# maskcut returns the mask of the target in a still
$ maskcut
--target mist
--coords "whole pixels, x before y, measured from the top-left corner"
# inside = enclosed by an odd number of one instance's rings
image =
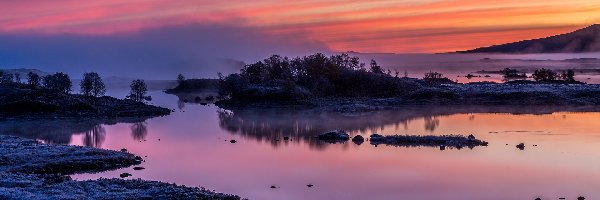
[[[103,35],[51,34],[20,33],[0,34],[0,68],[32,68],[50,72],[65,72],[74,77],[78,77],[85,72],[96,71],[105,77],[110,76],[143,78],[148,79],[174,79],[178,73],[182,73],[189,77],[208,78],[216,77],[218,72],[225,74],[237,72],[246,63],[265,58],[273,54],[279,54],[287,56],[298,56],[318,52],[330,52],[329,48],[322,43],[308,39],[302,32],[284,36],[253,28],[208,24],[186,24],[141,30],[134,32]]]

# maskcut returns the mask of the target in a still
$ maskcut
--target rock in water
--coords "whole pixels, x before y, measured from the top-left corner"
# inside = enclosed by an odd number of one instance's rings
[[[125,178],[133,175],[129,173],[121,173],[120,176],[121,178]]]
[[[355,144],[359,145],[363,143],[364,142],[364,138],[360,135],[357,135],[353,137],[352,140]]]
[[[317,137],[319,140],[332,141],[345,141],[349,140],[349,135],[342,130],[337,130],[328,132],[318,135]]]
[[[146,168],[143,167],[134,167],[133,170],[142,170]]]
[[[523,143],[519,143],[521,144],[516,145],[517,148],[521,150],[524,150],[525,146],[525,144]]]

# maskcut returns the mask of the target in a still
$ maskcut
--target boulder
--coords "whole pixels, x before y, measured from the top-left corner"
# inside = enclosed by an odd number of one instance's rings
[[[335,141],[346,141],[350,139],[349,135],[344,131],[342,130],[336,130],[324,133],[323,133],[317,136],[318,140]]]
[[[353,137],[352,140],[355,144],[359,145],[363,143],[364,142],[364,138],[360,135],[357,135]]]

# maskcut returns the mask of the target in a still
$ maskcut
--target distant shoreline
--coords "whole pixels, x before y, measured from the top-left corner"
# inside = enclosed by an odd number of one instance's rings
[[[257,101],[251,101],[240,99],[227,99],[215,102],[218,107],[225,109],[282,108],[311,109],[344,112],[356,112],[398,108],[405,106],[427,105],[436,106],[454,106],[479,105],[483,106],[514,105],[533,105],[542,106],[546,105],[563,106],[600,106],[600,85],[590,84],[586,85],[580,84],[511,84],[479,83],[477,84],[446,84],[422,89],[411,93],[396,97],[384,98],[315,98],[292,101],[271,101],[264,99]]]

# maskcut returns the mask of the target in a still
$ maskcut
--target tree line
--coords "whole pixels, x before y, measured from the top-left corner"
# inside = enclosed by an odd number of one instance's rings
[[[28,72],[26,78],[26,82],[22,82],[21,75],[20,73],[8,73],[4,71],[0,71],[0,86],[4,87],[36,89],[44,89],[58,92],[68,94],[72,91],[72,82],[70,78],[67,74],[60,72],[43,76],[41,76],[33,72]],[[83,77],[79,85],[81,95],[88,97],[101,97],[105,95],[106,91],[106,87],[101,77],[95,72],[83,73]],[[141,102],[150,101],[151,97],[147,95],[148,90],[145,81],[141,79],[135,79],[130,85],[130,91],[126,98],[134,101]]]
[[[283,57],[279,55],[274,55],[261,61],[244,66],[240,72],[226,76],[219,75],[221,95],[226,95],[236,98],[267,98],[285,100],[296,99],[309,96],[314,97],[387,97],[394,96],[418,89],[420,85],[412,79],[402,77],[398,77],[398,73],[392,74],[390,70],[385,71],[375,60],[371,60],[368,66],[360,61],[358,57],[352,57],[345,53],[329,56],[318,53],[312,55],[293,58]]]

